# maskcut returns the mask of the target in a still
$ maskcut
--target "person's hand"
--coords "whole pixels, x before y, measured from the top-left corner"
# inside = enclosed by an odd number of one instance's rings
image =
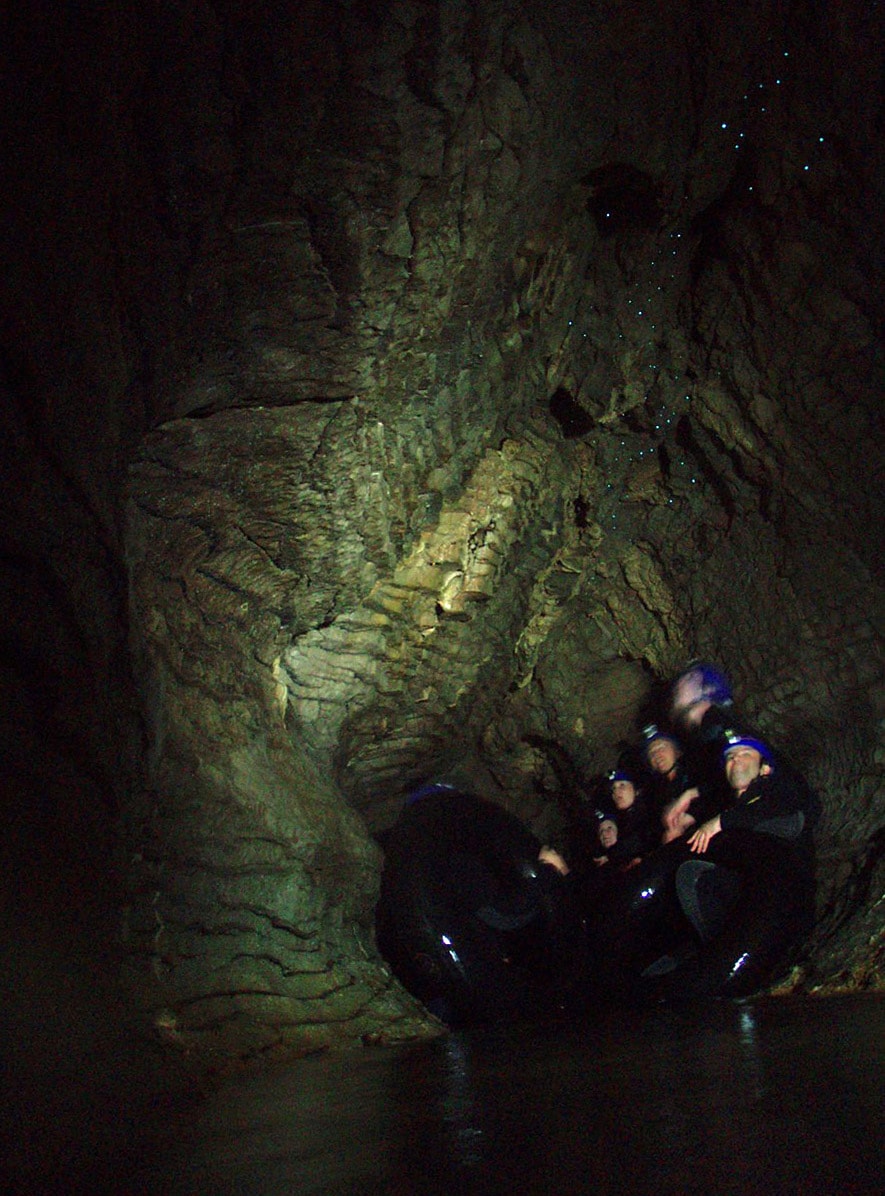
[[[555,868],[560,874],[564,876],[568,875],[570,870],[564,859],[560,853],[554,849],[548,846],[543,846],[540,851],[538,858],[540,862],[548,864]]]
[[[663,843],[680,836],[687,828],[695,822],[689,815],[690,821],[685,821],[690,804],[700,795],[697,787],[691,787],[683,792],[679,797],[663,810],[661,818],[664,829]]]
[[[706,851],[712,838],[721,831],[721,821],[719,815],[703,824],[688,838],[688,844],[693,852],[702,853]]]
[[[696,825],[696,821],[692,815],[685,813],[679,819],[674,826],[670,829],[665,830],[662,836],[662,843],[665,844],[681,837],[692,827]]]

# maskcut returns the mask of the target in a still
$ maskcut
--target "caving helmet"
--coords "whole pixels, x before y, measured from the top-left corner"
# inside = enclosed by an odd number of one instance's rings
[[[660,729],[656,724],[652,723],[645,726],[642,730],[642,734],[644,742],[644,752],[646,759],[653,743],[657,741],[666,741],[672,743],[678,754],[682,754],[682,748],[677,738],[666,730]]]
[[[714,706],[729,706],[733,700],[731,683],[725,675],[711,665],[704,664],[702,660],[698,660],[680,673],[673,685],[680,681],[685,677],[696,676],[697,680],[698,690],[703,701],[713,702]]]
[[[765,742],[755,737],[732,730],[727,730],[725,734],[725,743],[722,750],[722,760],[725,761],[730,753],[739,748],[749,748],[757,751],[764,762],[772,765],[773,759],[772,751]]]
[[[635,785],[636,783],[634,776],[624,768],[618,767],[610,771],[607,775],[607,780],[610,786],[619,781],[625,781]]]

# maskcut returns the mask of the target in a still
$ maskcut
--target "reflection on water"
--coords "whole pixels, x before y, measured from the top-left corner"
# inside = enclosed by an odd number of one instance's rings
[[[753,1097],[758,1100],[765,1095],[765,1075],[764,1062],[760,1051],[756,1010],[752,1005],[748,1004],[738,1008],[738,1035],[748,1087],[752,1086]]]
[[[612,1011],[567,1023],[462,1031],[430,1045],[306,1059],[291,1068],[215,1092],[195,1118],[171,1127],[162,1167],[143,1173],[136,1189],[174,1194],[340,1194],[533,1193],[799,1193],[804,1195],[883,1192],[880,1152],[885,1001],[867,996],[826,1000],[765,1001],[754,1005],[714,1004],[701,1011]]]
[[[461,1035],[453,1034],[444,1043],[445,1070],[442,1077],[444,1087],[440,1102],[440,1111],[443,1121],[443,1141],[449,1144],[452,1162],[455,1168],[474,1169],[483,1161],[483,1128],[478,1124],[475,1091],[472,1079],[472,1059],[467,1040]]]

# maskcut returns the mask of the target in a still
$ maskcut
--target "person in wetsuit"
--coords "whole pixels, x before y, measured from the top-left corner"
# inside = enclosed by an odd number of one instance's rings
[[[634,775],[622,768],[617,768],[608,774],[609,793],[600,810],[601,817],[598,830],[599,854],[594,858],[597,864],[611,864],[620,871],[624,871],[636,864],[660,842],[660,830],[650,808],[639,790]]]
[[[728,796],[721,765],[721,754],[725,741],[726,729],[738,726],[730,683],[726,677],[709,664],[694,662],[675,678],[670,689],[669,718],[684,749],[682,765],[692,784],[673,800],[663,814],[666,841],[678,838],[692,827],[711,820]]]
[[[654,723],[643,728],[644,754],[649,776],[645,789],[652,815],[660,824],[660,842],[667,842],[679,836],[696,824],[696,819],[686,808],[700,796],[700,791],[689,774],[681,745],[675,736],[661,729]],[[670,815],[674,808],[677,812],[671,820]]]
[[[813,913],[814,879],[813,830],[821,812],[818,799],[802,776],[782,761],[776,761],[770,747],[759,738],[727,728],[721,756],[730,796],[720,812],[703,822],[688,836],[687,845],[697,859],[685,861],[676,873],[676,886],[679,902],[703,943],[718,935],[740,890],[764,876],[764,882],[780,891],[783,903],[794,912],[797,923],[809,921]]]

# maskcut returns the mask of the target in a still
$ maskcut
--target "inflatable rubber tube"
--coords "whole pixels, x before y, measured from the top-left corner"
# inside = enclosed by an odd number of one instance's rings
[[[655,952],[671,951],[680,964],[656,983],[675,997],[743,997],[759,990],[796,940],[809,929],[814,889],[809,865],[794,843],[765,834],[744,830],[730,830],[713,837],[706,853],[693,853],[683,838],[653,852],[618,888],[594,920],[595,936],[600,957],[608,962],[609,976],[616,975],[624,987],[634,983]],[[693,934],[677,898],[676,887],[680,867],[690,862],[703,862],[725,870],[739,880],[740,890],[721,932],[690,954],[682,950]]]
[[[446,1020],[474,1021],[534,1011],[542,1002],[544,990],[565,963],[559,950],[562,940],[557,892],[558,874],[538,862],[539,842],[523,824],[500,806],[456,790],[435,786],[405,806],[397,823],[384,837],[385,860],[376,923],[379,948],[404,986]]]

